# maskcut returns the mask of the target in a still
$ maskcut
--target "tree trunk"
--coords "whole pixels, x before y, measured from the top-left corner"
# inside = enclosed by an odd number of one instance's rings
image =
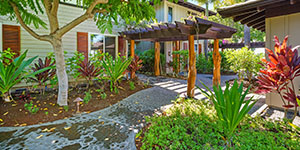
[[[56,61],[56,72],[58,79],[59,89],[58,93],[58,97],[57,101],[58,105],[63,106],[68,105],[68,77],[66,72],[65,65],[64,54],[62,46],[62,39],[60,38],[54,38],[53,42],[52,43],[55,55]]]
[[[246,25],[244,25],[244,40],[245,46],[246,46],[250,47],[250,37],[251,39],[250,34],[250,28]]]
[[[204,40],[204,54],[207,61],[208,59],[208,40]],[[205,15],[207,18],[208,21],[209,13],[208,6],[209,6],[208,2],[205,3],[206,7],[205,11]],[[205,69],[206,71],[206,67],[205,65]]]

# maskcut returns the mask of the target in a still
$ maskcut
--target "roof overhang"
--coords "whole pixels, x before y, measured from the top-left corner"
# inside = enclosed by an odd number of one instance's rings
[[[147,41],[170,41],[187,40],[189,35],[195,35],[195,39],[217,39],[230,38],[236,31],[236,29],[220,24],[210,21],[196,17],[195,20],[191,20],[185,19],[185,21],[183,22],[177,22],[176,20],[175,24],[171,23],[164,23],[156,25],[151,25],[150,27],[144,28],[140,28],[127,31],[120,32],[120,35],[124,37],[124,38],[128,40]]]
[[[251,0],[246,2],[237,4],[231,6],[225,7],[218,9],[218,13],[223,17],[225,18],[229,17],[233,17],[234,21],[237,22],[239,21],[243,24],[245,24],[250,27],[263,31],[265,31],[265,19],[268,18],[290,14],[300,12],[300,0]]]

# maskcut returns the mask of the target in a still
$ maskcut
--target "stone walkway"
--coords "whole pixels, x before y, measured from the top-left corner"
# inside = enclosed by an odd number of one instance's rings
[[[155,86],[151,88],[143,90],[130,96],[118,103],[112,106],[99,111],[87,114],[83,114],[66,119],[43,124],[23,127],[0,127],[0,149],[31,149],[29,150],[54,149],[115,149],[134,150],[136,149],[134,139],[136,134],[145,124],[145,116],[149,116],[156,112],[158,113],[163,108],[170,105],[172,100],[173,100],[178,96],[185,96],[186,92],[186,80],[182,80],[171,78],[157,77],[150,77],[138,74],[138,77],[143,81]],[[251,115],[266,110],[263,99],[263,96],[253,95],[255,98],[260,100],[251,111]],[[212,87],[212,75],[198,75],[196,85],[203,87],[198,80],[200,80],[205,83],[208,87]],[[275,118],[281,115],[281,111],[269,109],[264,112],[272,112],[271,117]],[[234,76],[222,76],[221,80],[221,85],[224,86],[226,80],[237,78]],[[199,90],[195,90],[196,99],[201,99],[205,97],[201,95]],[[294,119],[300,121],[300,117]]]

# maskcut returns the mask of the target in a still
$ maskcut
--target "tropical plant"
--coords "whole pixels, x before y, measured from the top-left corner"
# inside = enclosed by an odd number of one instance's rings
[[[136,88],[134,82],[131,81],[129,82],[130,90],[134,90]]]
[[[16,55],[16,53],[14,53],[9,47],[8,49],[1,52],[0,53],[0,61],[1,59],[4,65],[8,65],[12,62]]]
[[[71,56],[73,57],[68,58],[66,62],[67,68],[67,72],[75,81],[76,83],[81,73],[77,70],[81,67],[77,64],[79,64],[84,61],[85,58],[83,54],[76,51],[75,51],[74,55]]]
[[[68,95],[68,77],[66,71],[63,50],[62,37],[67,33],[80,24],[88,19],[93,18],[97,26],[103,33],[107,30],[112,33],[113,26],[124,20],[126,23],[135,21],[136,22],[143,20],[149,21],[155,17],[155,11],[152,5],[149,6],[150,0],[132,0],[128,1],[124,0],[76,0],[74,5],[81,6],[77,8],[82,9],[83,13],[79,16],[73,17],[75,18],[69,17],[70,21],[61,26],[59,21],[58,21],[61,15],[58,11],[61,5],[60,0],[47,0],[43,1],[35,0],[4,0],[6,1],[1,1],[0,10],[1,15],[17,22],[31,35],[38,40],[45,41],[52,45],[56,56],[57,68],[57,72],[59,87],[57,101],[58,105],[67,105]],[[41,27],[46,29],[50,32],[42,32],[48,34],[39,34],[33,30]],[[44,22],[47,21],[40,16],[47,16],[48,23]],[[154,4],[160,3],[160,1],[154,1]]]
[[[151,49],[147,50],[140,54],[136,53],[137,54],[138,54],[140,58],[143,62],[142,61],[143,67],[141,69],[142,72],[154,72],[154,69],[155,51],[154,49]],[[165,55],[160,53],[160,62],[161,66],[165,66],[166,62],[166,58]]]
[[[143,60],[139,59],[139,56],[137,55],[136,54],[130,64],[126,70],[126,71],[130,73],[130,78],[133,79],[135,78],[135,72],[142,68],[143,65],[142,64]]]
[[[88,103],[92,97],[91,92],[89,91],[87,92],[85,92],[85,96],[83,100],[84,103],[87,104],[88,104]]]
[[[131,59],[127,59],[124,57],[117,56],[114,61],[112,56],[110,56],[105,59],[102,60],[103,66],[105,70],[106,79],[110,80],[110,90],[112,91],[114,90],[117,94],[117,82],[123,77],[124,73],[131,62]]]
[[[287,46],[288,37],[286,36],[282,44],[280,42],[277,36],[275,36],[275,42],[274,51],[266,48],[268,57],[270,59],[262,59],[263,64],[263,68],[260,72],[258,78],[258,82],[259,86],[256,92],[259,93],[266,93],[275,92],[279,94],[282,101],[284,105],[283,106],[285,110],[285,117],[288,109],[294,106],[295,107],[294,114],[292,121],[294,119],[297,113],[298,104],[296,100],[300,98],[297,94],[298,90],[295,89],[294,80],[296,77],[300,76],[300,57],[298,56],[298,52],[297,47],[292,49],[291,46]],[[293,105],[289,103],[293,103]],[[290,88],[289,86],[290,83]]]
[[[38,112],[39,111],[39,107],[36,106],[38,105],[33,105],[33,103],[31,100],[30,103],[25,103],[24,106],[26,110],[27,110],[32,114],[34,114]]]
[[[11,88],[15,85],[19,83],[24,79],[31,77],[44,71],[50,68],[44,68],[35,72],[26,74],[24,74],[24,69],[32,63],[37,57],[37,56],[31,58],[27,60],[24,60],[26,57],[28,51],[26,50],[25,52],[18,57],[13,60],[10,64],[6,65],[2,62],[4,61],[0,61],[0,90],[2,98],[5,102],[10,102],[12,99],[9,92]]]
[[[224,91],[222,90],[221,85],[217,86],[219,87],[213,86],[213,89],[214,93],[205,85],[202,83],[205,88],[208,92],[197,86],[198,89],[208,98],[213,102],[217,115],[219,119],[222,123],[222,125],[224,128],[224,133],[226,137],[228,147],[229,146],[230,146],[232,136],[236,128],[245,116],[250,110],[254,105],[257,101],[252,101],[253,96],[249,100],[245,100],[246,95],[247,95],[250,88],[250,86],[244,93],[243,90],[243,84],[242,82],[239,86],[236,80],[235,81],[231,88],[228,82],[226,85],[226,87]]]
[[[39,58],[38,62],[34,64],[34,67],[32,67],[32,71],[35,72],[44,68],[48,68],[50,69],[46,70],[45,71],[35,75],[36,76],[32,77],[29,78],[35,82],[38,82],[38,85],[44,85],[44,88],[46,83],[46,82],[54,77],[56,72],[55,65],[55,60],[53,60],[49,57],[46,57],[44,61],[40,58]],[[44,91],[43,92],[44,94]]]
[[[182,50],[178,51],[173,51],[172,54],[174,55],[178,55],[179,57],[179,63],[177,59],[172,60],[174,61],[172,64],[175,71],[179,69],[177,68],[181,66],[187,71],[188,57],[188,50]]]
[[[77,69],[80,74],[80,76],[84,77],[88,83],[88,86],[92,85],[93,81],[93,79],[99,76],[99,75],[104,71],[100,68],[95,67],[93,63],[90,61],[83,61],[77,65],[81,68],[79,68]]]
[[[240,80],[242,80],[245,75],[247,77],[249,81],[251,81],[253,77],[253,75],[257,75],[262,67],[260,64],[261,61],[259,60],[263,58],[263,54],[255,54],[254,51],[251,50],[246,47],[241,48],[243,49],[237,50],[229,50],[225,52],[225,56],[228,62],[231,64],[230,69],[237,73]]]

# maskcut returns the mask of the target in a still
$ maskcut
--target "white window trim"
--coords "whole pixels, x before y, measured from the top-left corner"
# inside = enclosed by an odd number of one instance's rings
[[[88,32],[88,56],[90,56],[91,46],[91,34],[96,34],[106,36],[113,37],[115,37],[115,57],[119,56],[118,55],[118,37],[117,35],[101,33],[93,32]],[[104,36],[103,43],[104,41],[103,49],[104,54],[105,52],[105,37]]]

